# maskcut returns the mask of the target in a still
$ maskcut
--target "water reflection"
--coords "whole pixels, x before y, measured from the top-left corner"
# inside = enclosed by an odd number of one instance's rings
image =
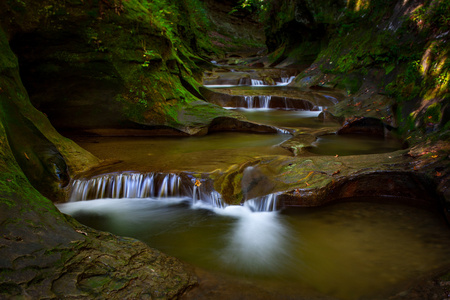
[[[309,147],[306,149],[310,152],[321,155],[338,155],[342,156],[347,155],[355,155],[372,154],[393,152],[402,148],[402,143],[396,139],[390,138],[378,137],[359,135],[336,135],[325,135],[320,137]]]
[[[290,155],[289,151],[275,146],[289,139],[291,135],[277,134],[261,134],[226,132],[210,134],[205,136],[180,138],[162,137],[143,138],[95,137],[71,137],[82,147],[102,159],[121,160],[126,166],[117,167],[119,171],[125,170],[145,171],[151,170],[158,171],[166,171],[179,170],[181,165],[183,171],[202,171],[207,172],[222,168],[226,169],[233,164],[239,164],[253,157],[264,155]]]

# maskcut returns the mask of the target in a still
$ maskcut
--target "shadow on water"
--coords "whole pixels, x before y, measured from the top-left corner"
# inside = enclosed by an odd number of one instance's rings
[[[333,134],[331,135],[325,135],[318,137],[316,141],[309,147],[305,148],[308,151],[315,154],[324,155],[338,155],[342,156],[349,155],[354,155],[375,154],[393,152],[402,149],[402,144],[400,141],[393,138],[388,138],[372,136],[356,135],[339,135]]]

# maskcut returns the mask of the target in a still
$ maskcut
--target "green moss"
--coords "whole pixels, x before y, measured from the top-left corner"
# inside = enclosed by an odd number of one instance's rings
[[[363,82],[362,79],[363,75],[362,75],[357,72],[351,74],[347,74],[342,77],[340,77],[338,83],[337,88],[346,90],[348,94],[353,94],[357,92],[360,88],[361,87]]]
[[[440,103],[434,103],[428,107],[423,117],[425,123],[434,123],[436,124],[440,122],[442,114],[441,110],[441,106]]]
[[[108,276],[105,275],[101,276],[94,276],[84,279],[80,284],[83,289],[94,290],[98,290],[106,285],[112,281],[112,280],[113,279]]]

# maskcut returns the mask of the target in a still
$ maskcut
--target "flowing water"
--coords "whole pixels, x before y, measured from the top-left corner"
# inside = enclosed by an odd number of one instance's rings
[[[447,226],[432,212],[405,206],[369,203],[343,203],[320,208],[291,208],[275,212],[257,211],[254,205],[232,206],[218,208],[200,201],[194,203],[192,198],[185,197],[104,199],[73,202],[59,205],[60,210],[73,216],[86,225],[120,235],[138,238],[151,246],[206,270],[228,274],[235,279],[240,278],[258,290],[274,293],[281,299],[303,294],[310,289],[326,295],[343,299],[382,299],[384,294],[444,265],[450,263],[450,233]]]
[[[258,109],[252,109],[232,108],[244,115],[248,120],[269,125],[280,127],[303,128],[336,128],[337,124],[333,122],[326,122],[320,121],[317,117],[321,111],[294,110]]]
[[[188,299],[384,299],[394,291],[401,290],[421,276],[430,274],[450,264],[450,231],[436,213],[408,206],[377,204],[375,199],[364,199],[317,208],[287,208],[280,210],[281,204],[277,202],[277,193],[250,200],[239,206],[227,206],[222,203],[220,194],[206,187],[194,177],[182,176],[177,171],[210,172],[220,169],[224,171],[234,164],[241,164],[257,156],[280,155],[291,156],[290,152],[277,146],[292,137],[285,134],[254,134],[233,132],[212,134],[201,137],[177,138],[134,138],[72,137],[80,145],[100,158],[121,161],[108,170],[119,172],[74,181],[70,202],[58,205],[59,209],[91,227],[124,236],[135,237],[160,250],[195,265],[201,281],[200,287]],[[332,131],[336,124],[317,120],[320,111],[306,111],[290,109],[270,109],[271,95],[259,96],[257,100],[252,96],[245,97],[245,108],[235,108],[252,121],[275,126],[309,130],[323,129]],[[326,135],[319,138],[308,150],[319,155],[343,155],[387,152],[399,149],[401,145],[391,140],[346,136]],[[269,91],[262,80],[253,79],[249,83],[258,91]],[[278,83],[281,91],[292,92],[286,85],[294,79],[289,76]],[[240,80],[238,73],[226,82]],[[336,100],[330,96],[329,104]],[[125,170],[138,172],[121,173]]]

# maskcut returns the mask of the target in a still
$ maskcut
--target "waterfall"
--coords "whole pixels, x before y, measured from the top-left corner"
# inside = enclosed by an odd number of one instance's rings
[[[248,78],[246,77],[242,77],[244,78],[240,78],[238,85],[252,85],[252,81]]]
[[[253,108],[254,101],[254,97],[252,96],[244,96],[244,100],[246,104],[246,107],[250,109]]]
[[[268,109],[269,107],[272,96],[265,96],[261,95],[260,97],[259,95],[259,100],[260,108]]]
[[[284,97],[285,107],[286,110],[288,110],[295,107],[292,106],[292,105],[293,104],[289,102],[291,102],[290,99],[288,101],[287,97]],[[290,103],[291,105],[289,105]],[[290,106],[292,107],[289,107]]]
[[[251,85],[254,86],[263,86],[264,84],[263,80],[253,79],[251,79]]]
[[[259,95],[261,96],[257,96],[259,101],[259,105],[258,107],[255,100],[255,96],[244,96],[244,100],[245,104],[243,106],[249,109],[253,109],[258,108],[268,109],[270,106],[270,102],[272,98],[272,96],[271,96]]]
[[[283,86],[290,84],[295,78],[295,76],[290,76],[292,77],[283,77],[281,78],[281,82],[277,82],[276,85]]]
[[[163,198],[167,197],[184,196],[181,190],[181,178],[175,174],[149,173],[121,173],[119,174],[108,174],[88,179],[79,179],[74,181],[72,185],[69,201],[76,201],[97,199],[110,198],[141,198],[156,197]]]
[[[244,206],[250,209],[251,211],[258,212],[277,211],[279,205],[278,201],[278,197],[279,193],[274,193],[272,194],[266,195],[261,197],[250,199],[244,202],[243,206]]]
[[[98,199],[123,198],[154,198],[161,199],[179,197],[192,198],[192,205],[199,207],[217,208],[222,209],[229,206],[223,202],[221,194],[209,186],[205,186],[200,180],[183,178],[176,174],[152,173],[120,173],[118,174],[107,174],[87,179],[81,179],[75,180],[72,184],[69,202],[73,202]],[[277,200],[278,194],[275,193],[245,201],[242,206],[249,208],[252,211],[276,211],[279,205]]]
[[[186,178],[182,179],[179,175],[175,174],[153,173],[121,173],[117,174],[107,174],[87,179],[81,179],[75,180],[72,184],[70,193],[69,202],[98,199],[119,198],[156,198],[161,199],[175,197],[185,197],[192,198],[193,205],[198,202],[214,207],[222,208],[226,206],[223,202],[220,193],[209,187],[204,187],[201,181],[195,178],[191,179]]]

